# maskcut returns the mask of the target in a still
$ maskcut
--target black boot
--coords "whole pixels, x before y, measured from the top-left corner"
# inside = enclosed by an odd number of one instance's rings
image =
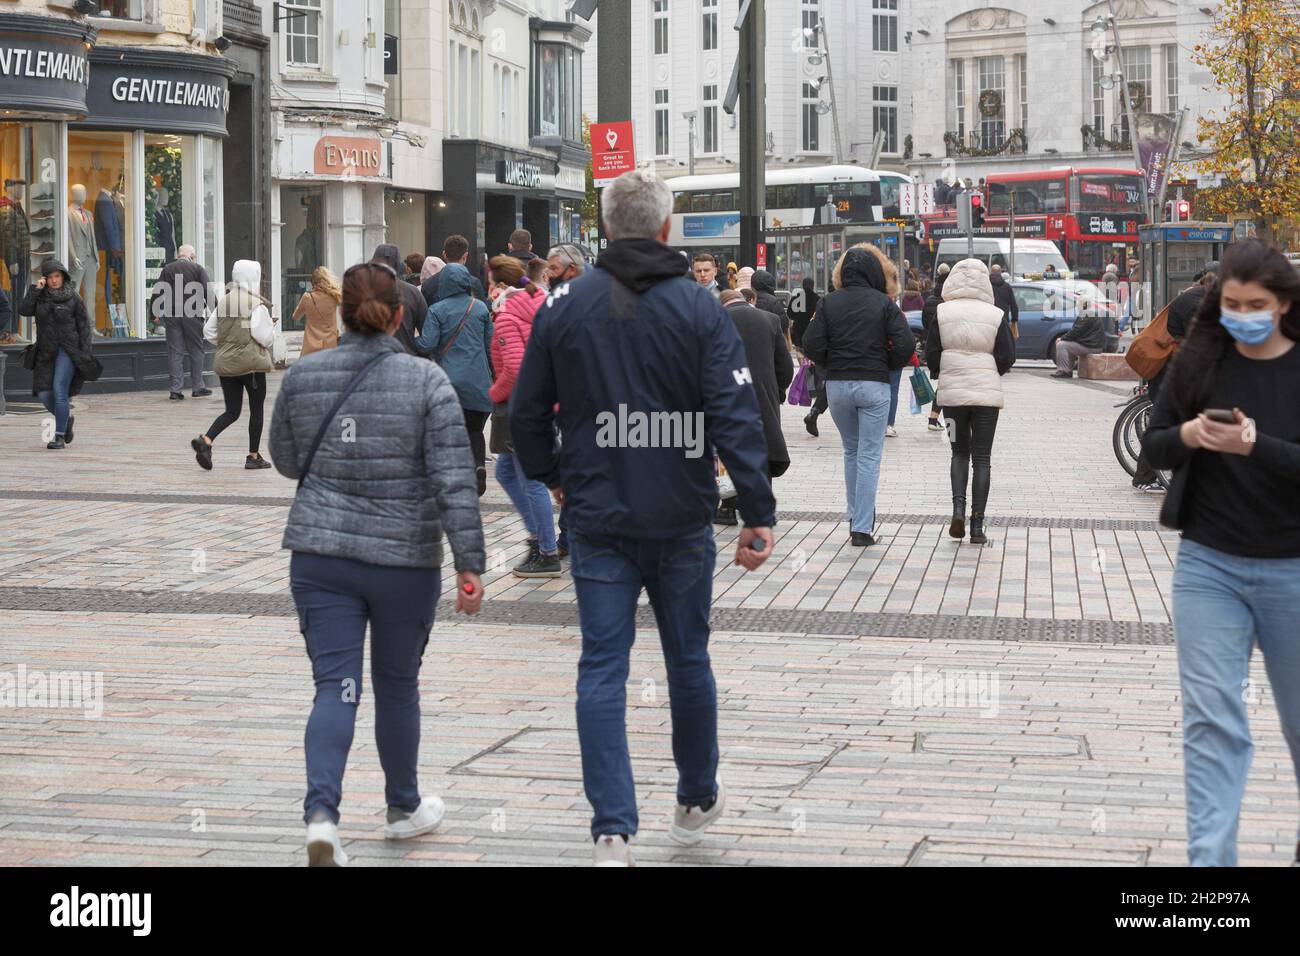
[[[537,560],[540,556],[539,540],[530,538],[527,542],[529,549],[527,554],[523,561],[512,570],[516,576],[525,576],[519,572],[530,568],[535,565]]]
[[[983,528],[984,514],[972,512],[970,523],[970,542],[973,544],[982,545],[986,543],[987,539]]]
[[[818,413],[814,410],[807,415],[803,419],[806,429],[811,436],[815,437],[819,437],[819,432],[817,424]]]
[[[949,529],[949,536],[958,540],[964,539],[966,530],[965,521],[965,502],[963,498],[959,500],[954,500],[954,507],[953,514]]]
[[[969,453],[964,454],[954,450],[950,468],[950,478],[952,491],[953,515],[949,530],[950,537],[960,540],[965,536],[966,492],[969,473]]]

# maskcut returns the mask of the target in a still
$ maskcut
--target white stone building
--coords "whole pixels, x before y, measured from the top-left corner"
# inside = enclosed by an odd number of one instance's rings
[[[1073,0],[907,0],[905,79],[911,102],[913,156],[907,167],[928,182],[940,175],[978,178],[989,173],[1063,165],[1135,167],[1132,148],[1117,146],[1128,138],[1120,83],[1106,90],[1105,77],[1120,71],[1118,56],[1104,64],[1093,55],[1093,23],[1108,12],[1108,3],[1080,3]],[[1115,0],[1125,79],[1140,94],[1143,110],[1157,112],[1189,111],[1180,140],[1195,143],[1195,117],[1226,105],[1209,73],[1191,63],[1191,49],[1205,37],[1211,7],[1197,0]],[[971,155],[970,150],[995,150],[1006,147],[992,156]],[[1011,131],[1023,130],[1023,142]],[[1108,30],[1104,41],[1114,45]]]
[[[766,96],[769,164],[822,165],[836,162],[835,119],[839,120],[839,159],[864,165],[870,161],[876,130],[885,134],[879,167],[900,167],[909,120],[903,78],[907,8],[914,0],[767,0]],[[632,117],[635,127],[638,159],[665,176],[686,174],[693,135],[696,174],[735,171],[740,149],[738,119],[722,110],[739,44],[739,34],[734,28],[740,0],[632,0]],[[818,83],[827,73],[826,64],[816,62],[818,41],[803,32],[819,25],[825,30],[820,42],[828,49],[832,82]],[[587,100],[594,107],[595,81],[589,72]],[[694,123],[683,116],[694,112]]]

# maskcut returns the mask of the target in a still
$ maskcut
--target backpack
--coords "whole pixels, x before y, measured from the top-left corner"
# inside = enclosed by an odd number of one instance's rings
[[[1167,325],[1171,306],[1166,306],[1155,318],[1132,342],[1125,354],[1126,364],[1144,380],[1153,379],[1166,365],[1178,347],[1178,342],[1169,334]]]

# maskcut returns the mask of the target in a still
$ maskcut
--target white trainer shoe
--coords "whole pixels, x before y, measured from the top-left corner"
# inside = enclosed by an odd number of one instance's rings
[[[596,840],[593,856],[593,865],[597,867],[634,867],[635,863],[631,853],[630,843],[620,836],[616,835],[602,835]]]
[[[717,781],[717,794],[714,804],[706,811],[696,806],[676,806],[672,825],[669,832],[669,838],[680,845],[691,846],[698,844],[703,836],[705,829],[722,814],[725,804],[725,790],[720,777]]]
[[[307,824],[306,843],[309,867],[342,867],[347,865],[348,857],[341,847],[337,826],[326,818]]]
[[[424,798],[415,812],[398,820],[389,820],[384,827],[385,838],[392,840],[408,839],[422,835],[436,829],[444,817],[445,807],[443,801],[436,797]]]

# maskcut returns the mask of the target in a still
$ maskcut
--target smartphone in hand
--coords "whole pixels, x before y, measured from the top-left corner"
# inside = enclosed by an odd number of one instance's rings
[[[1203,413],[1207,419],[1214,422],[1231,425],[1236,424],[1237,418],[1232,410],[1218,409],[1206,409]]]

